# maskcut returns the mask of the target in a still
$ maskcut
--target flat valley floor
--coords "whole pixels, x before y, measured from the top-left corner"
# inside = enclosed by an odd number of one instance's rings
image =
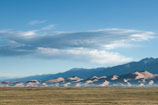
[[[35,88],[27,87],[4,87],[0,88],[0,105],[158,105],[158,87],[33,87]]]

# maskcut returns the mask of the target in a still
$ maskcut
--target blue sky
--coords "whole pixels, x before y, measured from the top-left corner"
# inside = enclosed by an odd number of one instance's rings
[[[16,77],[40,74],[56,73],[65,71],[75,67],[84,68],[91,68],[112,66],[132,61],[139,60],[145,57],[158,57],[157,55],[158,49],[156,48],[158,44],[157,28],[158,26],[158,9],[158,0],[87,0],[1,0],[0,3],[0,72],[0,76],[12,77]]]

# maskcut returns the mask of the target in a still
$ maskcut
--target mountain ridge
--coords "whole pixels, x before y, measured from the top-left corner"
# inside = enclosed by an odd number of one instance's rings
[[[158,65],[158,58],[154,58],[150,57],[151,58],[145,58],[137,62],[136,61],[124,64],[111,67],[104,68],[104,67],[88,69],[80,68],[74,68],[62,73],[52,74],[39,75],[26,77],[23,78],[9,79],[9,81],[27,81],[34,80],[43,81],[51,79],[60,77],[64,78],[73,77],[71,76],[76,76],[80,78],[88,78],[94,76],[104,76],[121,75],[126,74],[138,71],[138,72],[140,71],[147,70],[152,73],[157,74],[158,74],[158,69],[157,71]]]
[[[54,79],[43,81],[34,80],[22,82],[13,81],[15,82],[9,81],[0,82],[0,87],[39,87],[43,86],[45,87],[54,86],[71,87],[82,87],[97,86],[102,87],[121,86],[125,87],[142,86],[158,86],[158,74],[153,74],[145,70],[146,71],[137,72],[139,71],[131,73],[118,76],[118,75],[107,76],[103,76],[99,77],[95,76],[88,78],[83,79],[76,76],[71,77],[67,78],[65,78],[59,77]]]

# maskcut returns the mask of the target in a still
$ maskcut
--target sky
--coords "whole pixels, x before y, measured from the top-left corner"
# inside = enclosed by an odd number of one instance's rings
[[[107,67],[127,63],[133,61],[137,61],[146,57],[158,57],[157,52],[158,38],[157,34],[158,20],[158,0],[0,0],[0,77],[20,77],[39,74],[49,74],[63,72],[73,68],[88,68]]]

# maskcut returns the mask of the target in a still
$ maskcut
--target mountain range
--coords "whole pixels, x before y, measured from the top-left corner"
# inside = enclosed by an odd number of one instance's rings
[[[105,67],[99,68],[90,69],[78,68],[74,68],[65,72],[61,73],[54,74],[38,75],[26,77],[23,78],[9,79],[6,81],[29,81],[33,80],[44,81],[60,77],[65,78],[76,76],[80,78],[88,78],[94,76],[99,76],[97,77],[105,76],[120,75],[136,72],[147,70],[148,71],[151,73],[156,74],[158,74],[158,58],[146,58],[144,59],[143,59],[137,62],[132,62],[121,65],[118,65],[118,66],[103,68]]]
[[[48,80],[44,81],[33,80],[29,81],[18,82],[16,81],[8,81],[0,82],[0,87],[36,87],[43,86],[41,87],[54,86],[52,87],[56,86],[73,87],[80,87],[97,86],[103,86],[101,87],[110,86],[124,86],[128,87],[135,86],[158,86],[158,74],[153,74],[147,71],[143,71],[139,72],[135,72],[118,76],[118,75],[107,76],[103,76],[97,77],[99,76],[94,76],[87,78],[80,78],[76,76],[71,77],[67,78],[58,77],[58,78]]]
[[[2,87],[15,86],[20,86],[18,87],[25,86],[72,86],[158,86],[158,58],[146,58],[136,62],[132,62],[125,64],[112,67],[104,68],[87,69],[81,68],[75,68],[65,72],[61,73],[53,74],[41,75],[31,76],[23,78],[11,79],[0,82],[0,86]]]

